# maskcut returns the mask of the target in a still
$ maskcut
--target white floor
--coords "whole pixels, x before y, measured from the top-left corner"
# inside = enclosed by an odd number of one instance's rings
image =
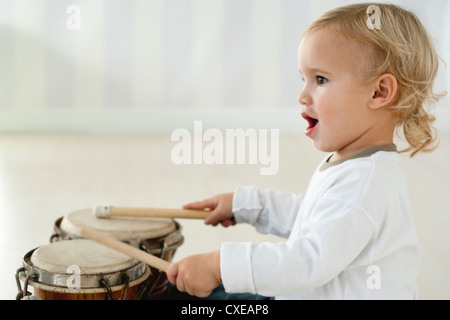
[[[14,299],[17,292],[14,276],[16,269],[21,266],[22,256],[31,249],[49,242],[55,220],[69,212],[106,202],[118,205],[168,207],[179,207],[184,203],[205,198],[221,192],[231,192],[237,184],[246,185],[253,184],[282,191],[304,192],[314,168],[325,155],[315,150],[311,142],[300,133],[282,134],[280,141],[280,168],[278,174],[271,176],[260,176],[260,165],[173,165],[170,155],[174,143],[170,141],[170,135],[70,134],[0,134],[0,262],[0,282],[2,286],[0,299]],[[450,135],[442,137],[442,146],[430,155],[421,155],[411,160],[405,157],[405,165],[417,227],[422,246],[422,264],[419,279],[420,299],[450,299],[450,231],[450,204],[448,200],[450,185]],[[205,226],[202,221],[178,220],[182,224],[185,242],[178,250],[175,259],[179,259],[187,255],[218,249],[223,241],[280,241],[277,237],[258,235],[251,227],[243,225],[228,229]]]

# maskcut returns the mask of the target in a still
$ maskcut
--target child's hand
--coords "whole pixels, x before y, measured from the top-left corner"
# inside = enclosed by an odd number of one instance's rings
[[[196,209],[198,210],[209,209],[212,211],[205,220],[204,219],[205,224],[215,226],[220,223],[222,226],[227,227],[234,225],[236,225],[236,221],[232,212],[232,207],[233,193],[229,193],[225,194],[220,194],[208,199],[201,201],[190,203],[183,206],[184,209]]]
[[[169,282],[176,286],[179,291],[188,293],[188,294],[202,298],[209,296],[216,287],[219,286],[222,281],[220,271],[220,251],[216,251],[210,253],[194,255],[172,264],[167,271],[167,275]]]

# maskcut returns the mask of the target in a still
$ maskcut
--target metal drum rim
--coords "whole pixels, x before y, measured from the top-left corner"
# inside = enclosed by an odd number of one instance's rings
[[[112,272],[84,275],[80,273],[80,283],[79,287],[83,289],[102,288],[101,279],[106,280],[110,286],[115,286],[123,284],[124,280],[123,278],[125,274],[129,277],[130,281],[136,280],[144,275],[148,266],[142,262],[137,262],[136,264],[128,268]],[[51,286],[56,286],[68,289],[67,284],[70,278],[75,275],[72,273],[57,273],[41,269],[35,266],[31,261],[31,257],[34,251],[40,247],[36,248],[31,250],[24,255],[23,260],[23,266],[28,274],[36,274],[37,279],[32,281]]]

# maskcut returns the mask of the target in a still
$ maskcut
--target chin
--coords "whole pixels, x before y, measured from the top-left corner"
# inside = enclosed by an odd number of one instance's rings
[[[325,143],[321,143],[317,141],[314,141],[314,144],[316,148],[320,151],[328,153],[330,153],[334,152],[338,149],[335,146],[326,144]]]

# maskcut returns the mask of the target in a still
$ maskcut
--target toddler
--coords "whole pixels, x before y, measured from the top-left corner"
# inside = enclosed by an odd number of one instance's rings
[[[377,4],[380,25],[376,28],[370,28],[370,4],[355,4],[336,9],[326,13],[308,27],[303,36],[298,52],[298,67],[305,84],[298,98],[302,108],[302,116],[307,122],[306,134],[319,150],[330,153],[318,166],[304,195],[291,194],[240,186],[233,193],[218,195],[206,200],[185,205],[189,209],[208,209],[212,212],[205,220],[205,224],[229,226],[244,222],[252,224],[260,233],[272,233],[288,239],[283,243],[223,243],[219,251],[191,256],[173,264],[167,272],[169,281],[181,291],[200,297],[207,297],[221,283],[227,293],[249,293],[285,299],[417,299],[416,279],[419,268],[419,245],[413,222],[406,184],[399,152],[393,142],[396,128],[401,128],[408,145],[412,156],[421,151],[429,151],[436,147],[436,134],[432,124],[435,119],[425,110],[425,106],[439,100],[431,89],[438,69],[438,57],[429,36],[421,23],[413,13],[393,5]]]

